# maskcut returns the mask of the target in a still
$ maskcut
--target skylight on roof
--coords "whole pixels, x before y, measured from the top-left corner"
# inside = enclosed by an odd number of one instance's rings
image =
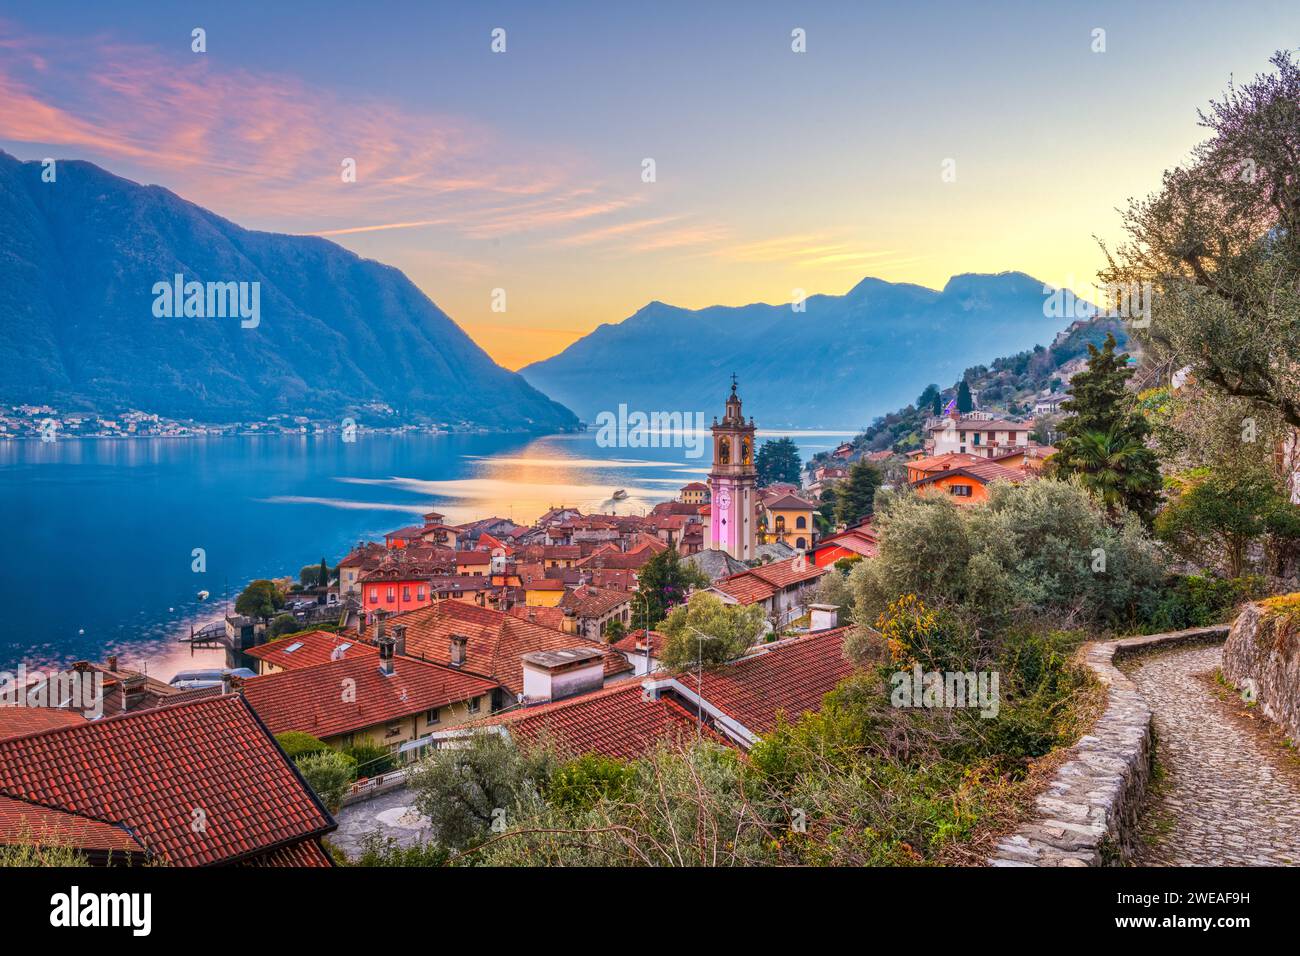
[[[285,647],[284,654],[292,653],[304,646],[302,642],[295,642],[286,648]]]

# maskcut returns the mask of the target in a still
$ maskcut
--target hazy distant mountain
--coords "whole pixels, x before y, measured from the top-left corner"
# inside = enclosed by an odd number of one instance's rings
[[[604,324],[557,355],[520,370],[529,381],[591,422],[597,413],[627,402],[629,409],[719,412],[732,372],[738,375],[746,412],[765,428],[791,425],[859,428],[876,415],[914,400],[927,383],[953,381],[970,365],[1048,342],[1070,320],[1045,317],[1043,283],[1019,272],[991,275],[968,274],[952,277],[942,291],[866,278],[844,296],[812,295],[803,313],[795,313],[789,303],[687,310],[654,301],[619,324]]]
[[[376,416],[360,409],[371,403],[387,404],[404,419],[543,429],[567,428],[576,423],[573,414],[497,364],[397,269],[366,260],[324,239],[248,231],[157,186],[140,186],[86,162],[58,161],[55,182],[42,182],[40,163],[24,163],[0,151],[0,401],[111,411],[132,407],[169,416],[219,422],[286,413],[321,419],[349,415],[374,423]],[[180,273],[188,282],[260,282],[260,325],[244,329],[239,318],[155,317],[155,285]]]

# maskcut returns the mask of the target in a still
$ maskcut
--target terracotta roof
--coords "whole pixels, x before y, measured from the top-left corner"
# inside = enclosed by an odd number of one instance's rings
[[[566,585],[562,577],[547,577],[544,572],[542,577],[532,577],[524,580],[523,585],[526,590],[547,591],[562,591],[566,590]]]
[[[640,569],[654,557],[657,552],[653,547],[644,546],[631,553],[612,552],[596,552],[580,562],[579,566],[587,569],[634,570]]]
[[[769,500],[764,500],[764,507],[770,510],[780,509],[789,510],[806,510],[811,511],[816,509],[816,505],[793,494],[786,493]]]
[[[76,848],[84,852],[113,857],[119,863],[144,854],[144,848],[124,826],[6,796],[0,796],[0,845],[31,844],[51,844]]]
[[[446,601],[398,615],[389,621],[406,625],[406,655],[442,664],[450,664],[450,639],[454,634],[467,637],[465,671],[493,679],[516,695],[523,693],[522,654],[530,651],[551,650],[590,645],[605,648],[605,677],[630,672],[633,668],[621,655],[604,645],[508,614],[461,601]]]
[[[225,695],[0,741],[0,795],[127,828],[151,854],[172,865],[202,865],[233,862],[291,844],[316,840],[336,825],[241,695]]]
[[[867,557],[875,557],[878,552],[878,540],[874,532],[867,528],[861,527],[855,527],[823,538],[814,549],[818,551],[837,546]]]
[[[629,593],[625,591],[602,590],[588,585],[584,585],[565,593],[559,603],[559,607],[573,609],[578,618],[599,618],[630,602],[631,598]]]
[[[560,607],[539,607],[520,605],[515,605],[510,608],[508,612],[511,616],[527,621],[531,621],[556,630],[560,630],[564,616],[563,611]]]
[[[777,712],[784,712],[791,720],[806,712],[819,710],[824,696],[852,671],[852,665],[843,655],[842,644],[847,627],[840,627],[770,645],[746,657],[703,673],[702,685],[696,672],[673,675],[673,679],[757,735],[765,734],[775,726]]]
[[[249,656],[285,670],[295,669],[327,662],[334,659],[336,651],[342,657],[377,656],[377,650],[372,646],[346,634],[337,634],[318,630],[293,635],[243,651]]]
[[[80,711],[51,707],[15,706],[0,706],[0,739],[19,736],[50,729],[86,723],[86,719]]]
[[[642,627],[630,632],[610,646],[621,652],[644,655],[646,651],[645,647],[637,646],[646,643],[644,636],[647,632]],[[651,629],[649,633],[649,644],[650,656],[659,657],[666,639],[664,633]]]
[[[383,675],[376,658],[367,656],[341,660],[244,680],[241,690],[271,732],[300,731],[322,738],[337,736],[491,693],[497,685],[491,680],[451,668],[406,657],[397,657],[393,675]],[[344,695],[344,686],[352,688],[353,693]]]
[[[913,483],[913,487],[920,487],[951,476],[963,476],[971,478],[983,484],[987,484],[997,480],[1005,480],[1013,482],[1025,481],[1026,473],[1020,470],[1008,468],[989,461],[984,461],[977,464],[966,465],[929,475]]]
[[[708,491],[708,486],[704,483],[696,481],[698,482],[691,482],[683,486],[680,490],[683,491]]]
[[[800,557],[794,557],[785,560],[773,562],[732,575],[715,582],[713,587],[734,598],[741,604],[750,604],[770,598],[779,591],[811,582],[826,572],[826,568],[818,568],[810,561],[803,557],[803,568],[797,567]]]
[[[637,579],[635,571],[626,569],[590,568],[588,572],[592,584],[599,588],[628,592],[635,591],[637,587]]]
[[[1033,426],[1029,423],[996,419],[960,418],[947,417],[927,427],[927,431],[941,431],[951,427],[958,430],[977,431],[1031,431]]]
[[[741,605],[749,605],[770,599],[776,594],[778,589],[769,583],[746,572],[741,573],[714,582],[713,587],[724,594],[734,599]]]
[[[362,544],[355,548],[339,562],[339,567],[359,567],[368,568],[375,567],[384,560],[388,553],[386,548],[378,543],[371,542]]]
[[[696,734],[697,717],[677,700],[666,695],[655,701],[644,701],[640,682],[626,682],[579,697],[506,714],[501,722],[511,733],[529,739],[547,736],[582,754],[595,753],[617,759],[635,759],[662,742]]]
[[[581,547],[575,545],[554,545],[542,547],[542,554],[543,560],[576,560],[582,557]]]
[[[908,466],[911,469],[929,472],[945,471],[962,464],[977,463],[984,460],[972,454],[953,452],[940,455],[919,458],[911,462]]]

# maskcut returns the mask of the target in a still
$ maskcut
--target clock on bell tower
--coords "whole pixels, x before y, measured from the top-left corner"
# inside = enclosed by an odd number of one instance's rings
[[[711,497],[708,546],[725,551],[738,560],[746,561],[755,558],[755,515],[757,476],[754,460],[754,422],[745,420],[742,413],[742,402],[737,393],[736,377],[732,375],[731,394],[726,398],[724,415],[720,422],[716,417],[712,426],[713,444],[713,460],[709,478]]]

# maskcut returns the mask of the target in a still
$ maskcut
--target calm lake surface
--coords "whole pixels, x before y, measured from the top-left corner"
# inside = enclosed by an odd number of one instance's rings
[[[125,667],[142,667],[163,680],[182,668],[220,662],[220,652],[192,652],[177,641],[195,624],[218,618],[249,579],[293,574],[324,556],[333,565],[360,539],[373,539],[436,508],[453,524],[496,514],[528,525],[553,504],[575,506],[586,512],[642,513],[708,472],[708,457],[689,458],[686,448],[600,448],[593,431],[570,435],[362,435],[349,444],[336,435],[269,436],[198,439],[102,439],[0,442],[0,504],[7,533],[0,538],[0,602],[12,615],[0,638],[0,671],[118,655]],[[838,444],[847,432],[791,432],[805,457]],[[205,550],[206,572],[192,571],[196,547]],[[614,503],[615,489],[625,489],[630,497]]]

